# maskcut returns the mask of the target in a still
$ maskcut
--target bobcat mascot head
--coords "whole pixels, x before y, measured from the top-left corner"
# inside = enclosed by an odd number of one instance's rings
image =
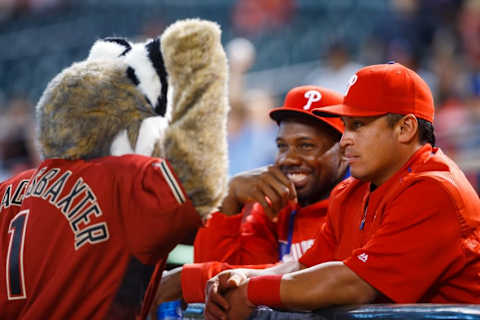
[[[42,155],[47,158],[89,159],[110,155],[133,153],[162,157],[168,159],[200,215],[205,216],[216,208],[224,196],[227,180],[226,119],[228,113],[227,90],[227,60],[220,41],[220,29],[215,23],[194,19],[177,22],[168,27],[159,38],[136,44],[120,38],[107,38],[94,44],[87,59],[74,64],[57,75],[48,85],[37,105],[38,133]]]

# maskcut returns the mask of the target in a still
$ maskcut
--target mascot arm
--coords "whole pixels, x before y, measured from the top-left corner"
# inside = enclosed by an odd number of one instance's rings
[[[144,163],[131,180],[121,176],[118,181],[119,187],[125,194],[129,194],[129,197],[122,197],[119,209],[123,216],[122,223],[125,233],[124,237],[128,240],[130,252],[136,256],[142,263],[156,263],[161,257],[165,257],[173,248],[176,244],[189,238],[201,224],[201,219],[192,205],[191,201],[186,198],[184,191],[171,167],[163,160],[149,160]]]
[[[174,169],[198,213],[204,217],[216,209],[226,193],[228,167],[226,133],[226,124],[228,111],[227,76],[227,63],[226,56],[220,41],[220,28],[216,23],[194,19],[189,19],[174,23],[162,34],[161,47],[169,80],[169,106],[171,121],[165,132],[163,146],[156,146],[153,156],[165,156]]]

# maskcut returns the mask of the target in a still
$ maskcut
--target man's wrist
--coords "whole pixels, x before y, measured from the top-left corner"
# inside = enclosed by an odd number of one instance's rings
[[[254,277],[249,279],[247,290],[247,297],[249,301],[255,305],[264,305],[272,307],[282,307],[283,305],[281,301],[280,292],[280,287],[281,283],[282,275],[266,275],[262,276]]]

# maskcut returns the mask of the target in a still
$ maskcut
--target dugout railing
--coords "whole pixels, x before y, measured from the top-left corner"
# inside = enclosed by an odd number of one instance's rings
[[[258,307],[249,319],[264,320],[288,320],[292,319],[307,320],[351,320],[355,319],[398,320],[442,319],[461,320],[480,320],[480,305],[450,304],[369,304],[371,305],[348,306],[322,309],[311,312],[291,312],[275,310],[264,306]],[[194,304],[189,306],[184,315],[184,319],[199,319],[203,318],[203,304]]]

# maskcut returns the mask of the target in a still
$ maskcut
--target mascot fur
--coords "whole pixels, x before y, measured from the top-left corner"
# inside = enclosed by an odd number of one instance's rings
[[[227,66],[225,54],[220,42],[220,29],[215,23],[192,19],[177,22],[167,28],[160,38],[134,45],[124,39],[112,38],[96,41],[86,61],[76,63],[59,74],[50,82],[37,105],[37,118],[39,122],[39,138],[41,152],[45,158],[89,159],[110,155],[136,153],[168,159],[200,215],[205,216],[210,213],[220,204],[226,190],[227,174],[226,117],[228,112],[227,89]]]
[[[65,69],[49,83],[37,105],[38,135],[41,152],[45,158],[58,158],[72,160],[88,160],[111,155],[117,156],[134,153],[168,159],[199,215],[203,218],[216,209],[224,197],[227,185],[227,165],[226,124],[228,109],[227,78],[227,60],[220,41],[220,28],[216,23],[195,19],[177,21],[167,28],[160,37],[143,43],[133,44],[122,38],[108,38],[97,41],[91,49],[88,58]],[[161,276],[162,265],[157,265],[145,296],[146,304],[150,303],[149,291],[154,292],[156,284]],[[143,296],[132,297],[131,289],[126,288],[123,302],[136,298],[136,313],[138,314],[138,302]],[[112,307],[108,318],[126,318],[125,314],[115,314]],[[137,266],[136,273],[147,272]],[[126,308],[121,302],[118,308]]]

